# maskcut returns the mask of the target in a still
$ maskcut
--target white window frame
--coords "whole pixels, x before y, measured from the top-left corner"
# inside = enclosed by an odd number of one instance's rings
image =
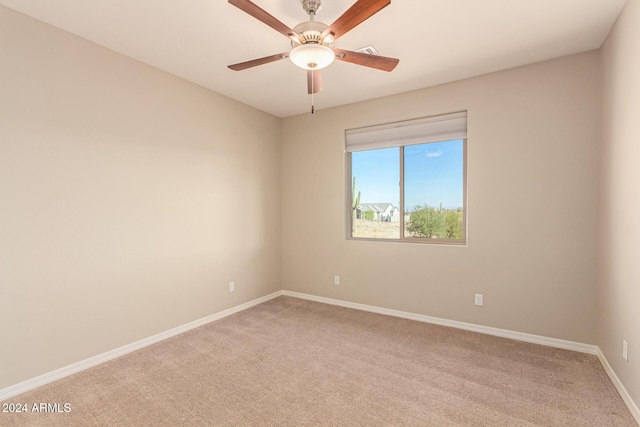
[[[345,206],[346,220],[345,235],[347,240],[419,243],[423,244],[458,245],[466,246],[468,238],[467,221],[467,111],[454,113],[362,128],[346,130],[345,135]],[[463,194],[462,219],[463,239],[424,238],[405,236],[404,203],[404,148],[409,145],[443,142],[453,140],[462,140],[463,146]],[[384,238],[366,238],[353,236],[352,178],[352,152],[372,150],[397,147],[399,152],[400,231],[398,239]]]

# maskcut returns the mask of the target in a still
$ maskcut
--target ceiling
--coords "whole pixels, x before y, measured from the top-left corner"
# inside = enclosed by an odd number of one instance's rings
[[[390,5],[339,39],[334,46],[352,51],[372,44],[382,55],[401,59],[398,67],[390,73],[338,61],[322,71],[324,91],[315,95],[316,110],[413,90],[597,48],[602,44],[627,0],[393,0]],[[290,50],[289,39],[223,0],[0,0],[1,4],[106,47],[279,117],[309,112],[311,101],[307,91],[305,71],[284,60],[237,72],[227,69],[228,65]],[[252,0],[291,28],[308,18],[299,0]],[[353,4],[355,0],[324,0],[316,19],[329,25]]]

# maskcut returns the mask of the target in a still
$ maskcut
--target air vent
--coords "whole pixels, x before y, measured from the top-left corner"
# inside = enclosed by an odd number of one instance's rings
[[[364,53],[367,54],[380,56],[380,53],[371,45],[364,47],[356,50],[356,52]]]

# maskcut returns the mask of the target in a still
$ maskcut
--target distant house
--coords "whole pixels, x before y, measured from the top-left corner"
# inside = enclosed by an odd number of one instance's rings
[[[381,222],[399,222],[400,218],[400,212],[398,208],[389,203],[361,203],[359,207],[356,210],[356,217],[359,219],[368,219]]]

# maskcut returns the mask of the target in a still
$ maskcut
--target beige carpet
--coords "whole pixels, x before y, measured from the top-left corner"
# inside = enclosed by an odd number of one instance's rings
[[[0,414],[0,425],[86,426],[129,425],[158,426],[162,425],[283,426],[325,425],[344,426],[636,426],[634,420],[595,356],[557,349],[285,297],[279,298],[8,400],[12,402],[71,404],[70,413]]]

